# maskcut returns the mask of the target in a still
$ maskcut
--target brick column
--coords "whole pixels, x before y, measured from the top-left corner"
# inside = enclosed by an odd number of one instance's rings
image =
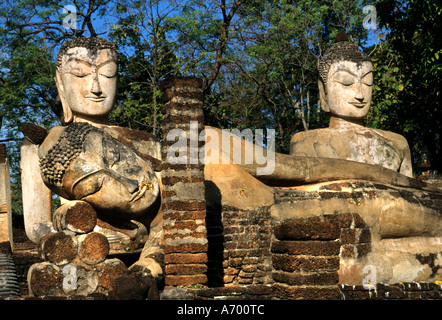
[[[203,105],[202,100],[203,96],[202,83],[200,79],[192,78],[171,78],[162,84],[164,99],[163,112],[164,116],[162,129],[163,133],[162,149],[163,165],[162,175],[163,193],[163,200],[162,205],[163,213],[165,280],[165,287],[175,287],[201,285],[207,284],[207,257],[208,245],[206,223],[206,211],[204,177],[204,165],[199,160],[198,152],[205,142],[199,140],[200,133],[204,128]]]

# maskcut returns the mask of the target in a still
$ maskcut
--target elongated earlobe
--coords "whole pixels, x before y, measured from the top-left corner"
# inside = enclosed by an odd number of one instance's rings
[[[325,87],[323,82],[319,79],[318,82],[319,93],[320,99],[320,104],[322,109],[326,112],[330,112],[330,109],[327,102],[326,96],[326,92]]]
[[[73,121],[73,114],[67,102],[67,100],[65,96],[63,84],[61,79],[61,75],[57,69],[55,80],[58,91],[60,96],[60,101],[61,99],[63,113],[62,124],[65,125]]]

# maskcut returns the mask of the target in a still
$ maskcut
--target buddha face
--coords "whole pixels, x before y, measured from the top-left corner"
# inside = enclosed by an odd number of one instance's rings
[[[58,70],[56,80],[63,106],[66,122],[71,122],[72,115],[76,118],[100,121],[107,118],[113,107],[115,102],[117,82],[117,62],[116,53],[110,49],[96,50],[92,50],[82,47],[75,47],[70,49],[62,56],[61,70]]]
[[[372,94],[373,74],[373,67],[371,62],[367,61],[359,63],[348,61],[339,61],[331,64],[328,74],[326,88],[320,87],[321,100],[324,110],[329,112],[333,115],[340,118],[361,119],[367,115],[370,107]]]

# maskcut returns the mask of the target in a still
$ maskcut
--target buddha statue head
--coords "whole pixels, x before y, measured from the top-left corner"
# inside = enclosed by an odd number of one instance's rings
[[[341,33],[337,36],[335,45],[322,57],[318,65],[319,77],[318,85],[319,89],[321,106],[324,111],[331,113],[332,117],[353,121],[363,121],[369,110],[371,102],[373,77],[373,65],[369,56],[358,49],[357,45],[349,42],[345,34]]]
[[[64,118],[62,122],[65,124],[72,122],[89,122],[103,124],[107,122],[108,115],[112,110],[115,103],[117,83],[117,71],[118,65],[117,52],[113,44],[105,39],[93,37],[89,38],[80,37],[66,42],[60,48],[57,59],[56,82],[62,104]]]

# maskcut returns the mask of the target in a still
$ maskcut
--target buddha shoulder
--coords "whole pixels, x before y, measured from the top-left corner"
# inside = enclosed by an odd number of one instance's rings
[[[44,140],[39,147],[38,152],[39,159],[40,158],[44,158],[47,154],[59,139],[61,135],[64,131],[67,128],[63,126],[56,126],[49,130],[48,134],[47,135]]]
[[[322,129],[318,129],[310,130],[299,132],[292,136],[291,143],[303,143],[304,141],[309,142],[313,140],[318,140],[318,138],[321,140],[328,137],[331,134],[333,134],[333,130],[331,130],[328,128],[324,128]]]
[[[371,129],[374,131],[378,134],[382,136],[393,144],[398,150],[403,151],[409,152],[409,146],[408,142],[405,137],[397,133],[389,131],[387,131],[379,129]]]
[[[338,133],[334,130],[327,128],[322,129],[318,129],[303,131],[295,134],[292,138],[290,142],[290,154],[294,155],[313,156],[318,156],[316,149],[321,146],[321,150],[323,147],[330,146],[331,142],[334,140]]]

